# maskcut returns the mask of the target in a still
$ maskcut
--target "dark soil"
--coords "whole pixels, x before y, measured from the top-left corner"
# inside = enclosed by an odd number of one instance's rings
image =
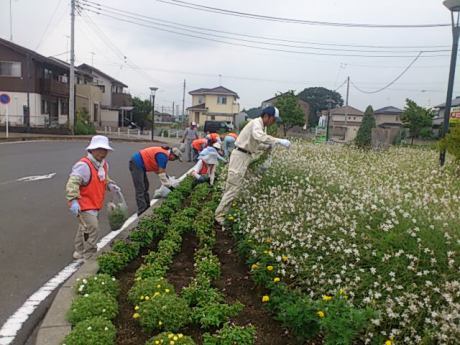
[[[167,279],[170,283],[174,285],[177,293],[180,294],[180,292],[184,287],[188,286],[194,276],[194,254],[198,244],[197,238],[193,232],[189,232],[183,236],[182,249],[180,253],[176,256],[169,270],[167,275]]]
[[[242,326],[252,324],[256,329],[257,338],[255,345],[301,345],[295,338],[282,328],[279,322],[275,321],[270,313],[263,305],[261,301],[265,291],[259,287],[251,280],[248,268],[237,252],[234,247],[235,243],[233,239],[228,232],[223,231],[218,227],[216,228],[217,238],[217,242],[214,252],[218,256],[221,263],[221,278],[215,282],[215,286],[222,290],[226,295],[229,302],[239,301],[245,305],[244,310],[235,318],[231,321]]]

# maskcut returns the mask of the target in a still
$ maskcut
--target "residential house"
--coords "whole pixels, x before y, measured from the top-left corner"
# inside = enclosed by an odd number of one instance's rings
[[[133,104],[131,95],[126,91],[127,85],[119,81],[96,68],[87,64],[78,65],[78,69],[87,73],[92,76],[94,85],[96,85],[100,90],[102,94],[102,98],[99,125],[101,126],[122,127],[129,124],[132,119]]]
[[[298,104],[302,110],[304,114],[305,124],[308,124],[308,120],[310,115],[311,109],[310,104],[300,99],[298,99]],[[264,101],[261,104],[261,108],[263,109],[269,106],[276,106],[277,99],[284,94],[281,94]]]
[[[190,122],[196,122],[200,126],[204,126],[205,121],[212,120],[226,122],[233,125],[236,123],[236,117],[240,111],[240,106],[238,102],[239,97],[237,93],[222,86],[220,86],[213,88],[202,88],[188,92],[192,97],[192,106],[187,109]]]
[[[362,121],[364,114],[363,112],[353,107],[349,106],[342,107],[336,108],[330,110],[330,114],[329,127],[330,138],[335,141],[347,143],[353,141],[356,137],[357,133]],[[327,115],[329,111],[323,111],[323,115]]]
[[[63,63],[58,60],[48,58],[24,47],[0,38],[0,93],[6,93],[11,97],[11,102],[8,107],[10,126],[15,127],[54,127],[65,126],[68,122],[68,111],[69,89],[68,78],[69,70]],[[6,106],[0,106],[0,123],[5,124]]]
[[[404,110],[392,106],[388,106],[374,111],[374,114],[376,122],[376,127],[383,128],[401,128],[403,125],[401,119],[402,114]]]

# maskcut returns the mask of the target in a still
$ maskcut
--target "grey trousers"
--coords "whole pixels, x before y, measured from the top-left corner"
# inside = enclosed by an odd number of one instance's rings
[[[129,165],[129,169],[131,173],[132,178],[135,190],[136,201],[138,209],[138,215],[142,214],[146,210],[150,207],[149,185],[149,181],[146,172],[137,166],[133,160],[130,160]]]
[[[189,162],[192,160],[193,156],[193,149],[191,144],[192,144],[193,139],[190,139],[186,138],[185,141],[185,159]]]

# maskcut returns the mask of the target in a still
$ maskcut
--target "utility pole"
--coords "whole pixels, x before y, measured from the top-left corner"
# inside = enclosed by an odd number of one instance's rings
[[[77,0],[71,0],[71,36],[70,59],[70,65],[69,88],[69,128],[74,135],[75,111],[75,52],[75,2]]]
[[[350,77],[348,77],[347,80],[347,86],[346,101],[346,106],[350,105],[349,104],[349,100],[350,84]]]
[[[185,97],[186,85],[186,81],[184,78],[183,87],[183,91],[182,108],[182,120],[184,125],[186,124],[185,113]]]
[[[175,103],[173,100],[172,105],[172,115],[174,118],[175,112]]]
[[[10,12],[9,10],[10,18],[10,40],[12,43],[13,39],[13,28],[12,19],[13,21],[12,16],[12,0],[10,0],[9,3],[10,7],[9,8]]]
[[[348,75],[347,82],[346,100],[346,108],[347,106],[345,113],[345,129],[344,140],[346,141],[348,129],[347,119],[348,117],[349,96],[350,88],[350,78]]]

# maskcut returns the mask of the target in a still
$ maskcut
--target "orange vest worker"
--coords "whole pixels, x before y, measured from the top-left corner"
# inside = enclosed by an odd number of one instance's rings
[[[102,209],[104,203],[104,199],[105,191],[107,187],[107,179],[100,181],[97,170],[88,158],[85,157],[80,160],[85,163],[89,166],[91,172],[90,179],[89,183],[85,186],[80,186],[80,197],[78,201],[80,205],[81,211],[94,210],[98,210]],[[105,162],[104,169],[107,177],[107,165]]]
[[[160,153],[164,153],[165,155],[169,157],[169,150],[165,149],[161,147],[149,147],[139,151],[140,154],[144,163],[145,170],[148,172],[152,171],[158,174],[159,170],[158,163],[157,165],[156,155]]]

